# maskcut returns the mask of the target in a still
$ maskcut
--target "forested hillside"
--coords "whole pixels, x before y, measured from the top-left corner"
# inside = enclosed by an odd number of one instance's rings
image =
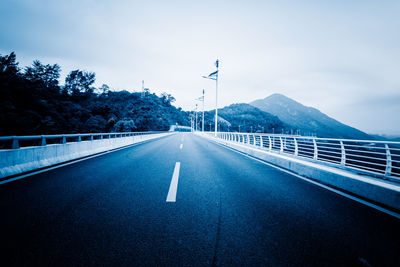
[[[241,103],[239,104],[233,104],[220,109],[218,109],[219,125],[219,131],[248,132],[282,133],[282,129],[286,133],[291,129],[290,126],[284,123],[277,117],[261,110],[248,104]],[[214,121],[215,111],[209,111],[205,113],[205,129],[210,130],[210,122],[211,124],[211,130],[214,131]],[[199,124],[199,129],[201,129],[201,118],[199,114],[198,118]]]
[[[73,71],[65,78],[65,85],[60,86],[59,81],[61,69],[59,65],[45,65],[38,61],[34,61],[32,65],[22,69],[18,66],[15,53],[0,57],[0,135],[19,135],[65,133],[104,132],[119,131],[135,131],[168,130],[171,124],[190,125],[189,114],[170,104],[175,100],[172,96],[165,93],[160,96],[153,94],[148,91],[144,94],[125,91],[114,92],[105,84],[98,88],[93,87],[95,80],[95,73],[78,70]]]

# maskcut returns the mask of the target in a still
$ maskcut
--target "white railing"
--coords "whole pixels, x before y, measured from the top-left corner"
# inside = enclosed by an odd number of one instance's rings
[[[154,132],[129,132],[107,133],[95,133],[73,134],[45,135],[25,136],[0,136],[0,149],[17,149],[24,146],[45,146],[48,144],[63,144],[71,142],[78,142],[85,141],[106,139],[126,137],[139,135],[161,133],[163,132],[152,131]]]
[[[400,182],[400,142],[395,142],[343,139],[321,138],[300,136],[267,134],[243,133],[219,132],[216,137],[220,139],[268,151],[292,156],[332,165],[346,169],[350,169],[369,174],[382,178]],[[205,134],[215,137],[213,133],[206,132]]]

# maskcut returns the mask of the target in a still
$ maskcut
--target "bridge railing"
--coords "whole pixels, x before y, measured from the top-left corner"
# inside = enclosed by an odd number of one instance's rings
[[[21,147],[34,146],[45,146],[49,144],[64,144],[72,142],[90,141],[95,140],[108,139],[126,137],[148,134],[162,133],[160,132],[154,131],[152,132],[129,132],[107,133],[94,133],[72,134],[45,135],[19,136],[0,136],[0,149],[17,149]]]
[[[312,161],[324,163],[346,169],[350,169],[369,174],[382,178],[400,182],[400,142],[392,142],[369,140],[336,139],[286,135],[244,133],[218,132],[217,138],[228,141],[264,150],[271,152],[283,154]],[[214,133],[205,133],[214,137]]]

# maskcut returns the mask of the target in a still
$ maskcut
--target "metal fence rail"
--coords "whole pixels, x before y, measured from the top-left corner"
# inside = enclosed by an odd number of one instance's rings
[[[382,178],[400,182],[400,142],[393,142],[379,141],[321,138],[300,136],[286,135],[243,133],[219,132],[217,138],[254,147],[271,152],[285,154],[318,162],[321,162],[343,168],[355,170]],[[205,133],[213,137],[215,133]]]
[[[0,149],[17,149],[21,147],[36,146],[45,146],[49,144],[64,144],[72,142],[90,141],[92,140],[107,139],[133,136],[149,134],[163,133],[155,131],[153,132],[132,132],[110,133],[95,133],[73,134],[49,135],[23,136],[0,136]]]

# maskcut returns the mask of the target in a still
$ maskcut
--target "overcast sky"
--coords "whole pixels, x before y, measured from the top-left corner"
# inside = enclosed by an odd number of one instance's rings
[[[81,69],[96,72],[96,86],[106,83],[115,90],[140,90],[142,80],[154,93],[169,92],[176,98],[176,105],[186,110],[194,108],[196,98],[200,96],[202,89],[206,89],[206,110],[215,106],[215,83],[200,77],[213,72],[215,59],[220,59],[220,106],[264,98],[273,93],[281,93],[306,105],[316,107],[333,118],[369,133],[390,134],[400,134],[400,1],[349,1],[198,1],[142,1],[32,0],[1,0],[0,5],[0,53],[4,55],[15,51],[21,66],[30,65],[35,58],[47,63],[61,65],[63,78],[73,69]]]

